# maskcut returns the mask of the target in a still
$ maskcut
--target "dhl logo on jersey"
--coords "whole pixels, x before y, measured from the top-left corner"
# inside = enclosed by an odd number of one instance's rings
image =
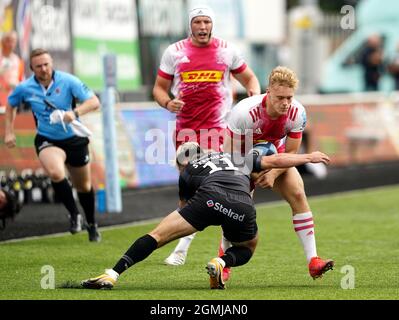
[[[186,83],[195,82],[219,82],[222,80],[224,71],[210,70],[206,70],[204,71],[194,71],[182,72],[181,75],[182,81]]]

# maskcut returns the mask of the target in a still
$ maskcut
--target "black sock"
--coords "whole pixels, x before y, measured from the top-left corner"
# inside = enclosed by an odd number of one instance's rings
[[[120,274],[136,263],[140,262],[146,258],[157,248],[158,244],[156,240],[151,236],[147,234],[136,240],[133,244],[122,257],[113,268],[113,270]]]
[[[65,178],[59,182],[55,182],[53,181],[51,182],[55,193],[64,205],[72,217],[75,217],[79,212],[74,198],[73,195],[72,189],[67,179]]]
[[[94,224],[95,222],[95,197],[93,188],[88,192],[78,192],[78,197],[81,205],[84,211],[87,223],[90,224]]]
[[[225,268],[226,267],[235,267],[240,266],[245,264],[249,261],[252,256],[252,252],[249,248],[245,247],[232,246],[226,250],[224,255],[220,258],[226,262]]]

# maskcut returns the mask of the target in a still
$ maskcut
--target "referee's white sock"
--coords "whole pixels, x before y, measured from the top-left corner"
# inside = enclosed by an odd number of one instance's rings
[[[308,262],[309,262],[312,257],[317,256],[315,236],[313,216],[311,211],[303,213],[293,215],[293,219],[294,229],[299,238],[301,242]]]
[[[174,250],[174,252],[183,252],[186,254],[192,241],[194,238],[196,233],[194,233],[192,234],[184,237],[180,239],[177,245]]]

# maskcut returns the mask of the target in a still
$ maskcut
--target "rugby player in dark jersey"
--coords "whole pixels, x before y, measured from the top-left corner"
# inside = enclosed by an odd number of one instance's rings
[[[256,219],[256,211],[250,193],[250,173],[275,168],[285,168],[310,162],[315,163],[322,162],[326,164],[330,161],[328,156],[320,152],[314,152],[310,154],[274,154],[270,156],[262,156],[259,152],[251,151],[245,158],[233,156],[227,153],[217,152],[206,154],[196,142],[187,142],[179,147],[176,154],[176,162],[180,172],[179,183],[179,193],[180,201],[179,208],[164,218],[154,230],[136,240],[112,269],[108,269],[100,276],[86,280],[81,283],[84,288],[92,289],[113,288],[120,274],[133,265],[147,258],[153,251],[174,240],[204,229],[210,225],[221,226],[225,238],[231,241],[232,245],[223,256],[214,258],[209,261],[206,268],[210,277],[210,289],[225,289],[222,275],[224,267],[236,267],[246,264],[251,258],[256,247],[258,237]]]

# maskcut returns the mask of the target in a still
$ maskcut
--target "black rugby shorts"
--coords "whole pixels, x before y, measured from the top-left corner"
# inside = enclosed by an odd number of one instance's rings
[[[82,137],[74,136],[74,137],[62,140],[56,140],[50,139],[41,135],[37,134],[34,141],[37,155],[45,148],[55,146],[61,148],[66,154],[66,159],[65,163],[73,167],[80,167],[86,165],[90,160],[88,145],[89,141],[88,137]]]
[[[179,210],[179,212],[185,220],[189,222],[193,227],[200,231],[211,225],[221,225],[225,238],[232,242],[241,242],[251,240],[256,236],[258,228],[256,221],[256,211],[251,197],[244,192],[226,189],[215,186],[201,186],[193,197],[188,202],[186,206]]]

